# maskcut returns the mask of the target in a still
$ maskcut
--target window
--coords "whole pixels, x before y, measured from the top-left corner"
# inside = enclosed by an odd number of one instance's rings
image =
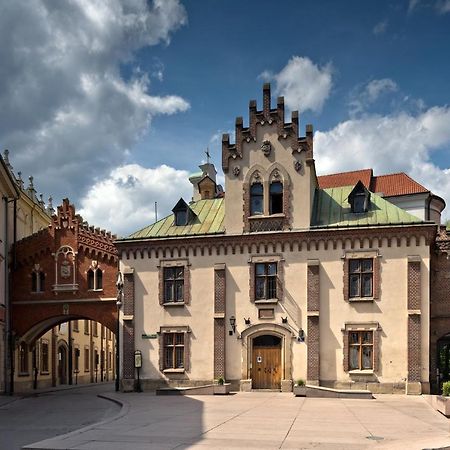
[[[283,184],[279,181],[270,183],[269,212],[270,214],[274,214],[283,213]]]
[[[88,335],[89,333],[89,320],[84,320],[84,334]]]
[[[175,226],[184,226],[186,225],[197,216],[195,214],[186,202],[181,198],[172,210],[174,214],[174,222]]]
[[[184,361],[185,357],[184,332],[179,333],[164,333],[163,337],[164,347],[164,361],[163,366],[164,370],[171,369],[184,369],[185,367]]]
[[[373,348],[373,331],[349,331],[349,370],[372,370],[373,368],[374,355]]]
[[[364,213],[369,210],[370,202],[370,193],[361,181],[358,181],[353,189],[349,195],[348,200],[350,204],[352,213]]]
[[[19,347],[19,373],[24,374],[28,373],[28,345],[24,342],[22,342]]]
[[[184,302],[184,267],[177,266],[175,267],[166,267],[163,269],[164,273],[164,303],[179,302]]]
[[[74,320],[73,323],[73,331],[75,332],[79,332],[79,322],[78,320]]]
[[[93,336],[97,337],[98,335],[98,324],[97,322],[93,322],[92,325],[93,332]]]
[[[268,263],[255,263],[255,300],[260,300],[277,299],[277,262],[270,262]]]
[[[356,298],[373,297],[373,258],[368,258],[364,259],[349,259],[349,298]]]
[[[264,204],[263,185],[260,183],[253,183],[250,189],[250,215],[262,215],[264,211]]]
[[[85,348],[84,351],[84,371],[87,372],[89,371],[90,363],[89,365],[90,359],[90,355],[89,348]]]
[[[79,348],[75,348],[74,351],[74,371],[78,373],[79,371],[79,364],[80,350]]]
[[[37,269],[32,272],[31,278],[31,290],[33,293],[37,293],[44,292],[45,288],[45,275],[41,270]]]
[[[99,267],[95,269],[89,269],[87,272],[87,278],[88,290],[102,290],[102,271]]]
[[[49,345],[47,341],[42,341],[41,348],[41,373],[48,373],[49,371]]]

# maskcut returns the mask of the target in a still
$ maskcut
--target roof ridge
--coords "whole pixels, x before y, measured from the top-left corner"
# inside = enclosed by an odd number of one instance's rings
[[[371,168],[367,168],[365,169],[361,169],[349,171],[332,173],[328,174],[320,175],[317,176],[319,177],[332,176],[346,174],[360,172],[371,171],[373,174],[373,169]]]

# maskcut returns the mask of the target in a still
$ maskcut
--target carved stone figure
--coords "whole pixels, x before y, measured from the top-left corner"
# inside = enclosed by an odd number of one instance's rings
[[[271,144],[269,140],[265,140],[262,142],[261,149],[266,157],[267,157],[270,155],[272,148]]]

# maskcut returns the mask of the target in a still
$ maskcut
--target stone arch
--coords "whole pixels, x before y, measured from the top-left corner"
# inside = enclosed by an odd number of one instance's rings
[[[273,335],[281,338],[282,380],[282,386],[283,384],[283,380],[292,380],[292,341],[295,336],[293,332],[290,328],[274,323],[260,323],[247,328],[240,334],[242,349],[242,357],[241,376],[242,380],[250,380],[251,373],[252,347],[253,339],[259,336],[268,335]]]

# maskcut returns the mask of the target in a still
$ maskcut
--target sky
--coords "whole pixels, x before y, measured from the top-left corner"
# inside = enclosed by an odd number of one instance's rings
[[[124,236],[154,221],[154,203],[158,201],[158,217],[168,214],[181,196],[189,201],[193,191],[187,177],[203,162],[208,147],[221,179],[221,133],[233,133],[236,116],[242,116],[248,125],[248,101],[255,98],[261,108],[263,82],[271,82],[273,101],[283,94],[288,112],[299,109],[301,135],[307,123],[314,125],[314,153],[318,175],[373,167],[375,175],[404,171],[450,204],[450,0],[281,0],[275,3],[267,0],[58,0],[0,0],[0,146],[10,151],[10,161],[16,173],[20,170],[26,185],[28,176],[33,174],[36,190],[57,205],[67,196],[86,221]]]

